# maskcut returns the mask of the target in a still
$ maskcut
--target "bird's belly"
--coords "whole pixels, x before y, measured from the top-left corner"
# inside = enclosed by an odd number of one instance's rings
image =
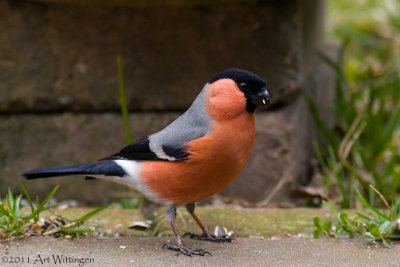
[[[223,131],[223,135],[217,133],[212,135],[189,142],[189,151],[191,156],[188,161],[182,162],[143,162],[140,173],[144,183],[148,188],[162,199],[178,204],[184,204],[193,203],[207,198],[219,192],[227,186],[232,180],[236,178],[246,163],[250,155],[254,139],[254,128],[250,123],[249,127],[246,124],[245,131],[234,131],[225,128],[221,129],[215,129],[215,131]]]
[[[142,167],[141,176],[144,182],[150,190],[156,194],[162,199],[174,203],[184,204],[193,203],[207,198],[219,192],[223,189],[239,174],[247,159],[243,159],[243,161],[232,161],[206,162],[196,163],[174,162],[144,162]]]

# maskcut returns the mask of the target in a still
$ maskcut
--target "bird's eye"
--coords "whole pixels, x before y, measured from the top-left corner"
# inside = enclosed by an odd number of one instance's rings
[[[239,84],[239,86],[242,90],[246,88],[247,87],[247,83],[243,82]]]

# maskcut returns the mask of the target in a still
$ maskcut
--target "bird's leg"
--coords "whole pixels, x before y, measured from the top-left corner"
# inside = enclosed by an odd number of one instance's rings
[[[167,218],[170,223],[177,241],[177,245],[176,245],[169,243],[165,243],[163,244],[163,248],[165,247],[171,250],[179,251],[183,254],[189,256],[196,255],[205,256],[206,254],[213,255],[210,253],[202,249],[191,249],[187,247],[184,245],[181,237],[178,232],[177,228],[175,224],[176,214],[176,207],[173,205],[169,205],[171,206],[167,206]]]
[[[190,232],[184,234],[183,237],[188,236],[192,239],[195,238],[201,240],[216,242],[231,242],[232,240],[236,240],[236,238],[235,237],[226,235],[218,236],[211,234],[207,227],[204,226],[198,217],[194,212],[195,208],[195,204],[193,202],[192,204],[188,204],[187,203],[186,208],[189,213],[199,226],[201,229],[203,233],[199,235],[199,234],[190,233]]]

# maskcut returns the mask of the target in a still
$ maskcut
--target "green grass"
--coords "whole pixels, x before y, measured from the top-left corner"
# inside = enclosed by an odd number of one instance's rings
[[[98,208],[66,224],[62,218],[51,222],[48,222],[42,226],[38,225],[40,214],[49,209],[55,207],[55,205],[46,205],[55,194],[59,187],[58,185],[54,188],[48,196],[41,202],[36,197],[36,203],[34,204],[28,192],[23,184],[20,181],[19,184],[30,206],[30,212],[21,213],[21,205],[22,195],[14,195],[9,188],[5,198],[6,199],[0,201],[0,239],[6,239],[21,236],[30,236],[30,232],[34,231],[46,235],[52,235],[63,236],[68,235],[75,236],[79,236],[80,234],[92,232],[93,228],[84,227],[83,224],[88,220],[113,204],[113,203]],[[50,225],[52,225],[52,230],[48,229]]]
[[[322,54],[319,56],[336,72],[335,125],[333,129],[328,127],[318,114],[313,100],[308,98],[311,110],[320,133],[325,141],[313,144],[320,167],[320,173],[327,193],[337,187],[342,199],[339,205],[343,208],[354,208],[357,201],[357,189],[371,206],[383,206],[383,202],[368,185],[371,184],[391,202],[396,202],[400,188],[400,23],[400,2],[393,0],[380,1],[366,0],[350,1],[340,0],[338,1],[329,1],[329,29],[328,36],[333,37],[341,41],[342,45],[337,59],[333,60]]]
[[[118,56],[117,58],[118,76],[119,86],[119,90],[121,109],[121,114],[123,121],[125,133],[126,142],[128,145],[133,142],[132,141],[131,133],[129,123],[129,117],[127,104],[125,90],[125,84],[124,80],[123,69],[122,60],[120,56]]]
[[[374,241],[381,241],[384,246],[392,248],[391,240],[400,238],[399,220],[400,216],[400,199],[398,195],[400,191],[400,21],[400,1],[394,0],[362,0],[351,1],[339,0],[329,2],[328,36],[341,40],[342,45],[337,59],[333,60],[320,53],[320,57],[336,72],[335,125],[333,129],[328,127],[318,114],[314,100],[307,96],[310,108],[323,141],[314,143],[314,150],[320,166],[320,174],[327,192],[338,189],[341,197],[340,208],[357,208],[359,203],[366,208],[367,213],[356,212],[354,217],[343,211],[339,212],[336,225],[329,219],[314,218],[314,237],[326,236],[335,237],[347,232],[348,237],[361,236]]]
[[[387,201],[380,192],[376,190],[373,186],[370,186],[373,191],[378,195],[385,204],[387,211],[382,211],[370,205],[360,192],[356,189],[358,196],[358,200],[367,210],[368,214],[360,212],[355,212],[356,216],[352,218],[345,212],[339,212],[337,218],[337,222],[335,226],[329,218],[323,219],[319,217],[314,217],[313,222],[315,229],[313,233],[315,239],[321,236],[337,237],[347,233],[350,239],[357,236],[361,236],[366,238],[371,241],[380,241],[386,248],[392,248],[392,244],[391,240],[396,239],[400,239],[400,230],[398,218],[400,217],[400,212],[398,208],[400,203],[400,199],[398,199],[390,206]]]
[[[33,223],[37,223],[40,213],[55,206],[53,205],[46,206],[47,203],[56,192],[59,186],[56,186],[52,191],[45,199],[44,201],[40,203],[38,198],[36,198],[36,209],[26,189],[21,182],[19,184],[25,195],[29,203],[31,210],[31,212],[26,215],[22,216],[20,212],[21,210],[21,205],[22,195],[14,196],[10,188],[4,200],[0,202],[0,236],[4,238],[8,238],[12,236],[18,236],[23,235],[29,230],[25,227],[32,219]]]

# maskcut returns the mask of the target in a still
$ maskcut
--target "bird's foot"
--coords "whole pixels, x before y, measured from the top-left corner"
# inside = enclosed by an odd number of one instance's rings
[[[183,254],[190,257],[193,255],[205,256],[206,254],[213,255],[211,253],[202,249],[191,249],[186,247],[182,244],[175,245],[170,243],[164,243],[162,247],[163,248],[165,247],[170,250],[180,251]]]
[[[218,236],[210,234],[212,233],[206,232],[205,232],[201,234],[197,234],[189,232],[188,232],[183,235],[183,237],[189,236],[192,239],[196,239],[201,240],[215,242],[219,243],[222,242],[232,242],[230,241],[235,240],[237,239],[233,236],[225,235]]]

